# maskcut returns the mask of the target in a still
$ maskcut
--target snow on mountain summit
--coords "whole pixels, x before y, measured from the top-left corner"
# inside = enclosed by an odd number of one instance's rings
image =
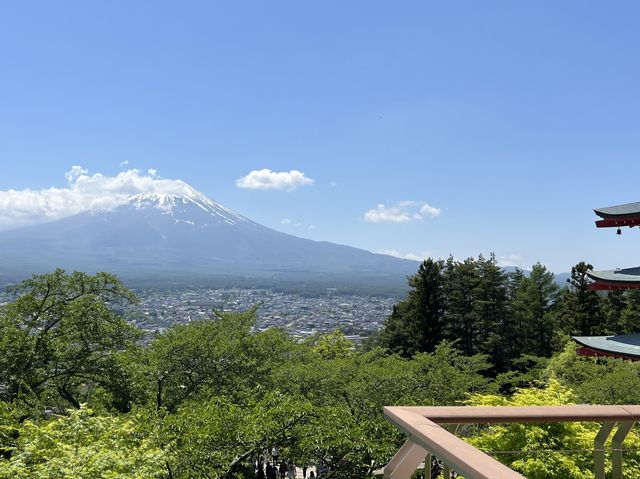
[[[186,183],[178,180],[176,187],[164,192],[158,191],[140,193],[129,197],[129,205],[135,209],[156,208],[162,211],[162,213],[176,217],[176,221],[193,224],[194,208],[198,209],[199,216],[205,215],[215,217],[217,221],[221,221],[229,224],[248,223],[253,223],[243,216],[213,200]]]

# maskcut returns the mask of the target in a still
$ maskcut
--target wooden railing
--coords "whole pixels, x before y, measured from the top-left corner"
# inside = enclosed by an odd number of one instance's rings
[[[407,435],[407,441],[385,468],[384,477],[390,479],[409,479],[423,461],[427,467],[431,468],[431,455],[436,457],[445,464],[444,478],[450,478],[450,471],[454,471],[468,479],[523,479],[524,477],[446,430],[438,424],[504,423],[600,422],[602,426],[594,441],[594,471],[596,479],[605,479],[605,443],[617,423],[618,427],[612,439],[612,479],[623,479],[622,443],[636,421],[640,420],[640,406],[614,406],[568,405],[567,406],[481,407],[384,407],[386,418]]]

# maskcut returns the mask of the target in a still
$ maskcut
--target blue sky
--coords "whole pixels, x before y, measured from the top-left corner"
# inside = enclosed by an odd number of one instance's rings
[[[640,264],[640,234],[626,229],[620,238],[610,230],[596,230],[591,208],[640,200],[640,94],[640,31],[636,25],[640,10],[638,2],[488,2],[370,1],[108,2],[16,2],[4,5],[0,23],[0,192],[66,187],[65,173],[75,164],[110,177],[128,169],[155,169],[160,177],[184,180],[221,203],[261,223],[300,236],[403,254],[465,257],[494,251],[503,263],[525,266],[540,260],[559,273],[578,261],[585,259],[601,269]],[[263,168],[277,173],[297,170],[313,181],[292,190],[239,188],[237,180]],[[367,221],[366,213],[379,205],[392,216],[409,210],[407,221]],[[415,215],[425,204],[440,212]]]

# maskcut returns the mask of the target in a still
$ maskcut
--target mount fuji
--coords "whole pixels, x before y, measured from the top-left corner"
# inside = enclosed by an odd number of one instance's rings
[[[203,277],[234,277],[255,278],[290,282],[309,281],[326,285],[366,284],[387,285],[403,289],[406,275],[416,273],[416,262],[323,241],[314,241],[283,233],[261,225],[218,203],[185,183],[178,191],[142,193],[128,197],[123,204],[108,210],[85,212],[46,223],[0,232],[0,279],[47,271],[60,267],[71,270],[114,272],[124,277],[164,280],[192,275]]]

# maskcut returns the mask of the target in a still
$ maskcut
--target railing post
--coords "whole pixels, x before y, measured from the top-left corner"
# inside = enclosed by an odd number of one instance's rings
[[[445,425],[441,426],[443,427],[449,432],[457,436],[458,430],[460,426],[460,424],[447,424],[449,425]],[[451,479],[451,470],[450,466],[443,461],[443,472],[442,474],[444,479]]]
[[[413,473],[417,470],[425,457],[430,454],[423,448],[419,445],[408,439],[384,469],[384,479],[409,479]]]
[[[433,455],[429,454],[425,457],[424,467],[424,471],[425,479],[431,479],[432,469],[432,456]]]
[[[622,444],[634,425],[633,421],[629,422],[621,422],[618,428],[612,439],[612,479],[623,479],[623,465]]]
[[[595,479],[605,479],[605,443],[615,425],[615,422],[604,422],[602,425],[594,440],[594,471]]]

